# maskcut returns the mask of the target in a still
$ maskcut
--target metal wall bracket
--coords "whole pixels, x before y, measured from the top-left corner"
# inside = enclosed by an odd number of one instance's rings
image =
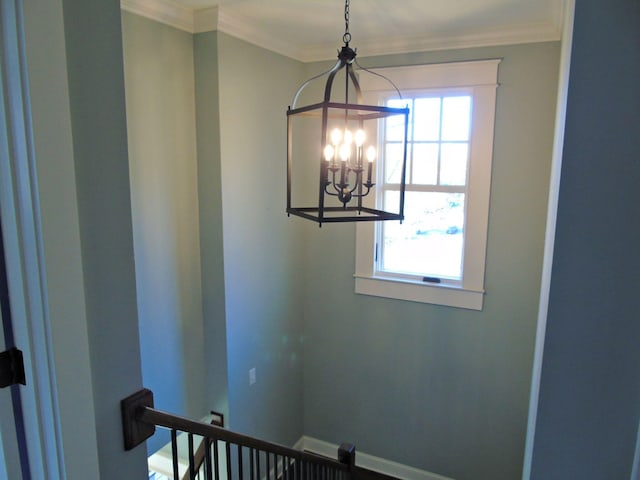
[[[26,385],[26,379],[22,351],[14,347],[6,351],[0,353],[0,388],[8,387],[12,385],[19,384]]]
[[[141,409],[145,407],[149,407],[153,408],[154,404],[152,391],[146,388],[140,390],[129,396],[121,401],[121,407],[124,441],[124,447],[127,451],[132,449],[144,442],[155,433],[155,425],[146,423],[139,420],[137,416]]]

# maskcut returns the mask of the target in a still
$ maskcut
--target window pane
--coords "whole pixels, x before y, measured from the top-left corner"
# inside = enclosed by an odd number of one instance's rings
[[[464,193],[408,192],[405,195],[405,219],[403,223],[395,222],[383,222],[383,243],[381,269],[386,271],[442,278],[460,279],[462,266],[464,218]],[[399,192],[385,192],[385,207],[387,202],[393,205],[398,204]]]
[[[385,146],[384,166],[385,172],[384,178],[386,183],[399,184],[401,179],[403,158],[403,144],[392,143]],[[407,149],[407,154],[409,159],[410,151],[410,147],[408,144]]]
[[[469,139],[470,125],[470,119],[471,97],[467,96],[459,97],[446,97],[443,99],[442,126],[442,141],[466,141]]]
[[[405,115],[395,115],[386,118],[386,141],[391,141],[404,142],[404,125]],[[403,108],[407,106],[408,103],[411,108],[410,100],[406,100],[392,99],[393,100],[388,100],[386,106],[393,108]],[[409,130],[407,133],[409,141],[411,140],[410,133],[411,129],[409,125]],[[411,122],[411,112],[409,118],[409,122]]]
[[[413,136],[415,141],[438,141],[440,137],[440,118],[441,98],[437,97],[433,98],[423,98],[415,99],[413,112],[414,120],[414,129]]]
[[[439,145],[436,143],[419,143],[413,145],[412,174],[412,184],[435,185],[438,181],[438,161]]]
[[[467,172],[468,144],[464,143],[459,143],[449,144],[443,143],[441,146],[441,160],[440,185],[461,186],[466,185]]]

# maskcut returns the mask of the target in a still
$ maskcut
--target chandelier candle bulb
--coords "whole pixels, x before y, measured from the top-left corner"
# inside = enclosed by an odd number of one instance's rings
[[[373,163],[375,159],[376,155],[376,151],[374,147],[370,146],[367,150],[367,158],[368,162],[367,173],[367,183],[371,185],[372,171]]]
[[[330,145],[326,145],[324,151],[324,156],[326,161],[329,162],[334,159],[334,148]]]
[[[355,134],[356,154],[356,164],[358,168],[362,167],[363,146],[366,138],[366,132],[362,129],[358,129]]]
[[[335,161],[334,160],[334,154],[335,156],[334,149],[331,145],[326,145],[324,151],[324,156],[326,161],[326,165],[322,167],[324,170],[324,179],[325,183],[329,184],[329,167],[334,165]]]
[[[344,186],[346,181],[346,171],[347,165],[350,155],[350,145],[346,143],[341,145],[340,149],[341,167],[341,171],[340,184]]]
[[[336,128],[332,131],[331,136],[331,141],[334,146],[337,147],[342,139],[342,132],[337,128]]]
[[[348,129],[345,129],[344,136],[344,142],[345,144],[350,146],[352,144],[353,140],[353,136],[352,132]]]

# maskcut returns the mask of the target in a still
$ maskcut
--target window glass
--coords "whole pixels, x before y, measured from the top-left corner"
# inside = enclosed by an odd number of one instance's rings
[[[468,96],[460,96],[458,97],[447,97],[443,99],[442,118],[442,141],[468,141],[470,130],[470,116],[471,98]]]
[[[404,142],[404,116],[400,115],[395,115],[388,118],[385,123],[386,141],[389,142]],[[386,106],[393,108],[403,108],[407,106],[407,101],[398,99],[391,99],[386,102]],[[408,138],[410,141],[410,134],[411,130],[409,127],[408,134]]]
[[[446,277],[452,279],[461,279],[464,220],[464,193],[407,192],[405,196],[405,221],[401,224],[397,222],[383,222],[383,242],[381,267],[382,271],[425,276]],[[399,193],[395,191],[385,193],[385,203],[397,204]]]
[[[415,122],[413,139],[417,141],[438,141],[440,137],[441,105],[441,97],[432,97],[430,98],[420,98],[416,99],[413,106],[414,118]]]
[[[385,222],[378,229],[381,244],[379,266],[381,272],[458,280],[462,279],[462,265],[464,245],[465,199],[468,165],[470,126],[471,96],[448,95],[418,96],[400,101],[396,99],[387,100],[387,106],[410,104],[409,131],[413,131],[407,144],[407,164],[410,173],[407,177],[405,199],[405,219],[403,223]],[[384,119],[384,128],[386,132],[384,150],[385,180],[384,210],[391,211],[398,208],[402,158],[402,143],[395,140],[402,137],[402,129],[395,118]]]
[[[401,179],[403,158],[403,145],[400,143],[388,143],[385,147],[384,167],[385,175],[385,182],[388,183],[399,184]],[[410,158],[408,152],[408,158]]]
[[[468,147],[468,143],[443,143],[441,146],[441,152],[440,185],[455,185],[462,186],[466,184],[467,169]]]
[[[438,183],[438,169],[439,147],[438,143],[417,143],[412,146],[413,153],[412,164],[412,174],[410,182],[414,184],[430,185],[434,185]]]

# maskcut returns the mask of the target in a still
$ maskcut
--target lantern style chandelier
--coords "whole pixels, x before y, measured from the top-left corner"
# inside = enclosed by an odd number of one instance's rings
[[[409,109],[364,104],[358,76],[354,71],[354,63],[363,72],[383,78],[401,98],[400,92],[389,79],[360,66],[356,60],[356,51],[350,47],[351,35],[349,31],[349,0],[345,0],[344,14],[345,22],[344,44],[338,54],[338,61],[331,69],[308,80],[298,89],[287,112],[287,213],[320,223],[389,220],[403,220],[407,147],[407,136]],[[377,148],[385,134],[383,125],[389,125],[389,117],[393,117],[394,138],[401,138],[402,151],[399,197],[393,206],[398,208],[392,212],[375,209],[375,195],[371,195],[375,190],[375,165],[378,156]],[[297,107],[297,103],[304,90],[315,80],[327,76],[323,99],[319,102]],[[344,76],[344,91],[339,99],[332,99],[332,89],[334,81],[341,72]]]

